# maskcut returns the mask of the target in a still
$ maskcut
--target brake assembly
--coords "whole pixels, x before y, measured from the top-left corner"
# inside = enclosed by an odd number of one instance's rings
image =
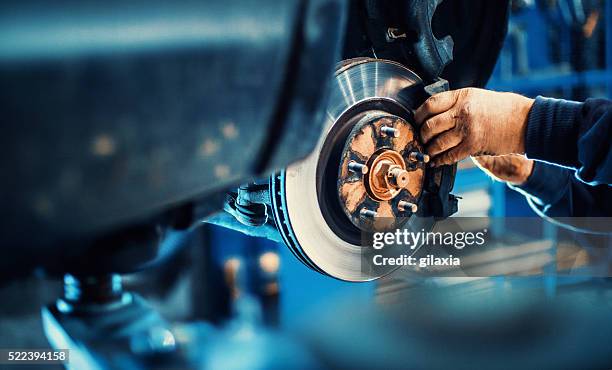
[[[437,168],[427,167],[429,157],[425,153],[413,117],[414,110],[430,95],[448,88],[443,79],[427,87],[417,75],[402,65],[391,61],[366,58],[343,61],[337,69],[329,98],[324,132],[313,153],[303,160],[288,167],[271,179],[271,209],[275,223],[284,241],[301,261],[315,270],[343,280],[364,281],[381,277],[363,269],[362,258],[364,251],[361,240],[363,231],[390,230],[415,224],[431,228],[435,220],[447,217],[457,211],[457,198],[450,194],[454,180],[456,165]]]
[[[449,89],[448,82],[438,76],[452,59],[454,41],[448,36],[440,40],[435,37],[431,28],[433,15],[442,0],[419,0],[386,2],[370,0],[366,13],[350,19],[366,19],[366,29],[361,33],[356,31],[361,22],[349,22],[344,55],[350,56],[337,65],[330,88],[322,133],[313,152],[302,160],[291,165],[271,177],[268,184],[269,196],[265,201],[267,207],[259,207],[249,194],[264,186],[261,181],[240,189],[230,198],[225,209],[244,225],[269,226],[261,235],[284,242],[300,261],[314,270],[342,280],[353,281],[366,281],[378,278],[389,272],[363,268],[364,255],[372,248],[363,243],[364,233],[383,230],[406,229],[429,231],[438,220],[448,217],[457,211],[457,197],[451,194],[457,166],[428,167],[429,157],[420,139],[419,130],[413,118],[414,111],[431,95]],[[270,224],[279,231],[270,236]],[[369,40],[370,53],[361,40]],[[258,235],[257,231],[248,229],[247,234]],[[375,57],[350,57],[368,54]],[[376,37],[385,31],[385,38]]]

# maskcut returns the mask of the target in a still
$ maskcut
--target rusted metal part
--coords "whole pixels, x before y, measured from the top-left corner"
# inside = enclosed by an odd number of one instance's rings
[[[423,153],[423,147],[417,138],[413,124],[400,117],[381,111],[365,111],[349,135],[341,156],[341,165],[338,171],[338,180],[337,185],[339,200],[345,214],[355,226],[361,229],[388,229],[396,227],[416,210],[423,187],[425,168],[425,161],[416,159],[416,153]],[[364,166],[365,172],[358,165]]]
[[[368,173],[369,169],[368,169],[367,165],[361,164],[354,161],[350,161],[348,165],[349,169],[350,170],[354,172],[359,173],[364,175]]]
[[[409,160],[415,162],[419,162],[428,163],[430,160],[430,156],[426,154],[419,152],[416,151],[409,153]]]
[[[418,207],[416,204],[406,201],[403,200],[398,203],[398,209],[399,207],[400,211],[407,212],[415,213],[418,211]]]
[[[374,199],[380,201],[385,201],[393,198],[407,185],[409,180],[405,162],[400,153],[389,149],[382,149],[373,154],[368,161],[369,165],[372,169],[368,175],[363,178],[363,181],[369,196]]]

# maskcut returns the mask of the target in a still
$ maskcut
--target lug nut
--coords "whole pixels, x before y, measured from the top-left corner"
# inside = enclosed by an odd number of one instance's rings
[[[350,161],[348,165],[349,170],[356,173],[364,174],[364,175],[368,173],[368,167],[365,165],[358,163],[354,161]]]
[[[409,179],[408,172],[399,167],[395,167],[393,168],[392,168],[388,171],[387,175],[391,181],[392,185],[394,185],[399,188],[404,188],[408,185]]]
[[[407,201],[403,201],[403,200],[398,203],[398,209],[402,212],[408,212],[416,213],[418,210],[418,206],[415,204]]]
[[[396,138],[399,137],[399,130],[389,126],[382,126],[381,129],[381,133],[382,133],[388,136]]]
[[[430,156],[426,154],[416,151],[409,153],[409,160],[415,162],[419,162],[428,163],[430,160]]]
[[[360,210],[360,215],[367,218],[373,218],[377,216],[377,212],[364,208]]]

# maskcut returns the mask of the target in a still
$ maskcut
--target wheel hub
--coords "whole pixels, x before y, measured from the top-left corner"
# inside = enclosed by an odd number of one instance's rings
[[[408,185],[409,179],[409,174],[406,170],[405,162],[400,154],[393,150],[387,149],[383,149],[380,153],[376,153],[368,159],[369,166],[368,167],[372,169],[364,179],[364,184],[366,188],[368,195],[374,199],[380,201],[386,201],[392,199],[398,195],[400,191]]]
[[[356,116],[354,128],[348,136],[341,158],[341,163],[338,173],[337,189],[341,207],[346,215],[357,228],[366,230],[397,227],[405,218],[418,211],[418,201],[423,187],[425,163],[430,159],[423,153],[423,148],[416,135],[414,127],[405,119],[383,111],[371,110]]]

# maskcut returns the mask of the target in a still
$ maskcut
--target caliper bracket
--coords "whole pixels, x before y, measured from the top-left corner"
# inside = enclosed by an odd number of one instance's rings
[[[437,220],[445,219],[458,211],[458,197],[450,193],[453,188],[457,168],[457,164],[447,165],[437,167],[430,167],[426,176],[424,187],[424,192],[421,200],[419,216],[433,217]],[[424,87],[425,99],[437,93],[449,90],[448,81],[437,77],[435,82]]]

